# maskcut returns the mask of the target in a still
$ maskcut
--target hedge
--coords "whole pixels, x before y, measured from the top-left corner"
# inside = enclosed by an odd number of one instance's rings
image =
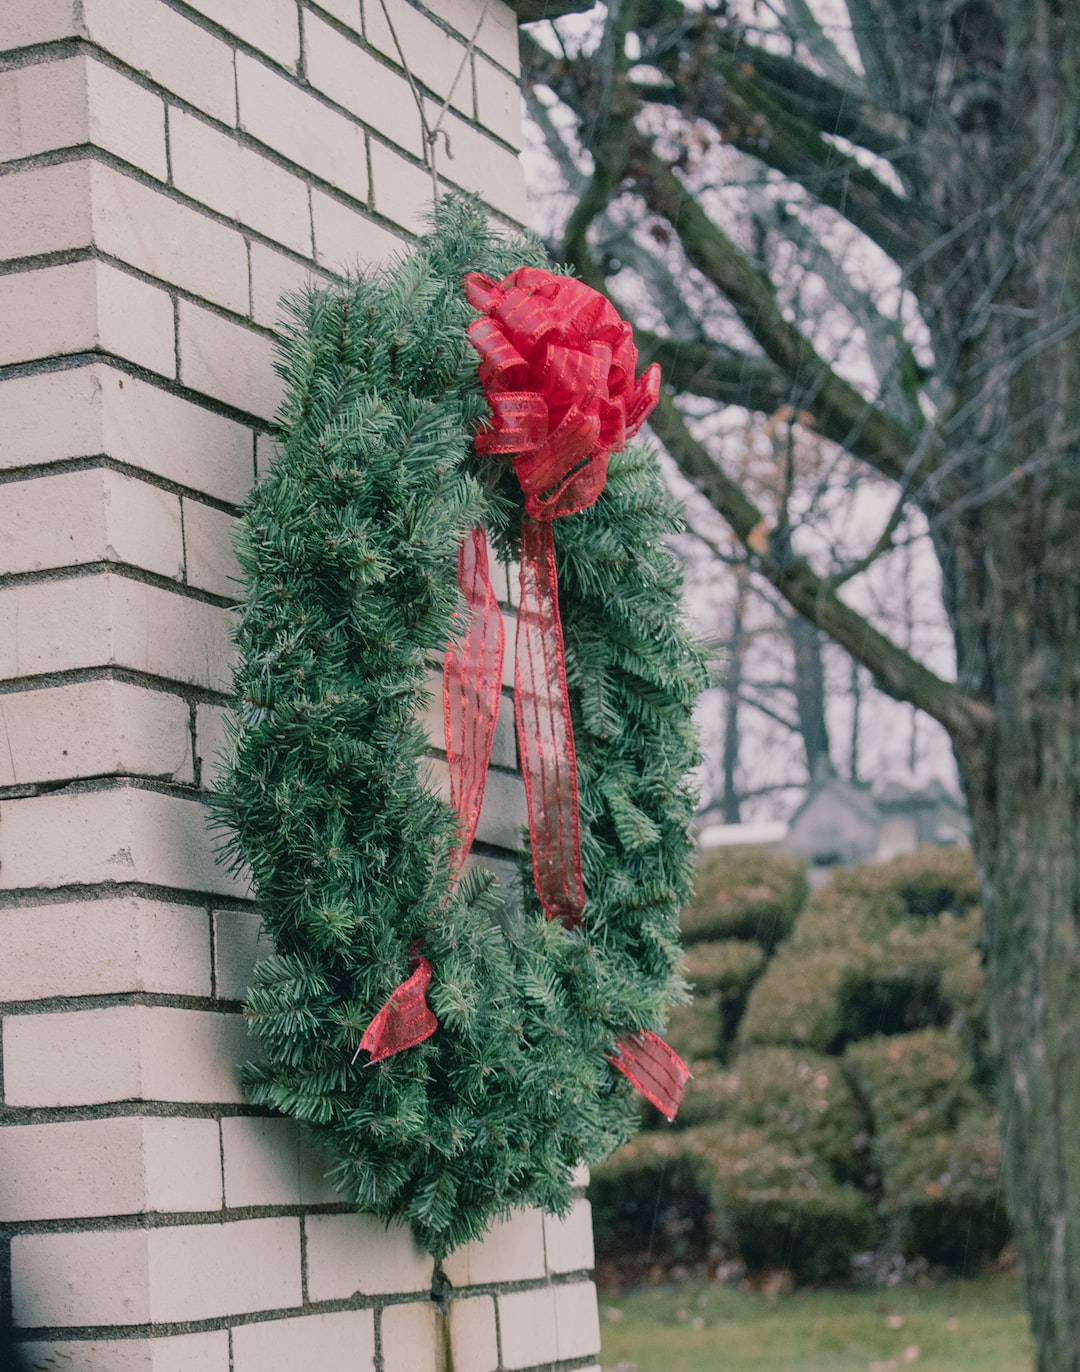
[[[732,1068],[703,1074],[689,1083],[679,1117],[684,1126],[724,1121],[738,1128],[760,1130],[771,1142],[806,1151],[825,1166],[825,1176],[849,1181],[855,1175],[854,1152],[866,1125],[838,1059],[787,1047],[761,1047],[743,1051]]]
[[[685,952],[685,974],[697,997],[713,992],[718,994],[724,1043],[729,1043],[734,1037],[745,1009],[750,991],[765,965],[765,953],[760,945],[751,941],[733,939],[694,944]]]
[[[684,942],[720,939],[750,939],[768,950],[788,934],[807,895],[805,863],[801,858],[780,856],[758,848],[705,849],[699,856],[692,902],[681,912]]]
[[[874,1155],[881,1173],[885,1215],[890,1218],[900,1250],[961,1271],[1000,1251],[1009,1234],[1001,1193],[1000,1120],[975,1088],[971,1062],[954,1036],[939,1029],[852,1044],[843,1060],[856,1089],[866,1101],[874,1123]]]

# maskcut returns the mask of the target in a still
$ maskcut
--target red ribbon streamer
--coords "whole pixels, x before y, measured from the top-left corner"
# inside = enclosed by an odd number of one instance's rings
[[[363,1034],[357,1052],[369,1051],[371,1064],[418,1044],[432,1035],[438,1027],[438,1021],[426,1003],[425,994],[432,975],[432,966],[424,956],[416,956],[415,970],[409,978],[398,986],[372,1020]]]
[[[456,879],[473,840],[479,820],[500,702],[504,639],[502,615],[489,578],[487,541],[483,529],[475,529],[461,544],[458,555],[458,584],[466,606],[465,635],[449,644],[444,658],[443,693],[445,741],[450,778],[451,802],[459,818],[460,843],[452,861],[452,876]]]
[[[498,283],[476,272],[464,277],[465,295],[481,315],[468,326],[468,337],[480,356],[479,373],[491,412],[491,425],[474,436],[479,456],[510,455],[525,498],[514,690],[519,753],[526,790],[535,887],[546,916],[572,928],[582,923],[584,907],[576,766],[556,579],[552,520],[590,507],[605,485],[609,455],[637,433],[658,399],[660,374],[655,363],[635,382],[637,355],[630,328],[604,297],[579,281],[523,266]],[[466,607],[466,633],[448,648],[444,665],[444,719],[452,803],[459,817],[460,843],[451,862],[454,882],[471,845],[479,819],[498,710],[504,648],[501,615],[489,580],[485,534],[478,528],[459,549],[458,582]],[[674,1117],[689,1072],[673,1050],[654,1034],[635,1034],[620,1040],[610,1062],[669,1119]],[[424,1040],[437,1025],[423,998],[432,968],[420,957],[416,972],[395,990],[369,1026],[361,1043],[376,1061]]]
[[[615,1053],[608,1058],[611,1064],[631,1081],[634,1087],[669,1120],[673,1120],[681,1102],[682,1094],[690,1073],[684,1062],[667,1043],[650,1031],[629,1035],[618,1041]]]

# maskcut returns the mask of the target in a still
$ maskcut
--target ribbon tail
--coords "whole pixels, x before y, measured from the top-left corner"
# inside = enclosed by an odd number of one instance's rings
[[[409,978],[397,986],[369,1024],[362,1037],[357,1052],[369,1051],[371,1064],[417,1045],[432,1035],[438,1027],[438,1022],[426,1002],[425,994],[432,975],[432,967],[427,959],[421,956],[416,959],[416,968]]]
[[[679,1108],[685,1085],[690,1076],[689,1070],[681,1059],[667,1043],[651,1032],[630,1034],[618,1041],[615,1053],[608,1058],[612,1065],[628,1079],[635,1088],[669,1120],[673,1120]]]
[[[443,693],[445,739],[450,779],[451,803],[459,818],[460,843],[451,861],[452,881],[456,879],[473,842],[481,810],[500,701],[504,644],[504,631],[501,613],[489,578],[487,541],[484,531],[478,528],[463,540],[458,553],[458,584],[466,606],[465,635],[449,644],[444,660]]]
[[[550,521],[536,521],[527,516],[523,519],[520,592],[515,658],[515,713],[522,770],[525,782],[535,887],[547,918],[560,920],[568,929],[580,924],[585,904],[581,866],[576,760],[565,671],[565,653],[558,605],[553,536]]]

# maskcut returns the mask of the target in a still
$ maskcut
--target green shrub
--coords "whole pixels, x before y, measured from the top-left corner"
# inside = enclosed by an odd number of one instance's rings
[[[703,940],[736,938],[753,940],[769,950],[788,933],[807,894],[805,863],[799,858],[779,856],[757,848],[708,849],[699,854],[693,899],[681,914],[684,939],[689,943]]]
[[[901,1250],[960,1271],[1000,1251],[1009,1233],[1000,1190],[1001,1151],[998,1118],[975,1090],[971,1063],[955,1036],[938,1029],[914,1034],[867,1041],[849,1046],[844,1061],[857,1088],[866,1100],[874,1122],[874,1155],[881,1174],[885,1210],[892,1221]]]
[[[696,997],[691,1005],[673,1007],[670,1012],[664,1038],[688,1065],[713,1061],[723,1055],[725,1041],[721,992],[714,991]]]
[[[781,947],[751,991],[738,1033],[738,1042],[744,1047],[757,1044],[792,1044],[821,1052],[833,1045],[840,1035],[839,994],[850,964],[851,953],[843,947],[823,948],[813,952],[798,949],[789,943]]]
[[[885,863],[850,869],[837,869],[831,884],[836,892],[872,896],[881,894],[898,896],[909,914],[919,916],[935,915],[947,910],[960,914],[978,903],[980,898],[972,853],[968,848],[947,848],[928,846]]]
[[[702,1175],[714,1207],[714,1228],[734,1241],[749,1270],[789,1268],[800,1281],[821,1282],[848,1277],[853,1253],[874,1245],[877,1222],[863,1196],[852,1187],[838,1185],[810,1152],[768,1137],[765,1132],[719,1124],[688,1130],[682,1136],[688,1154],[697,1154],[704,1169]]]
[[[826,1052],[839,1052],[847,1042],[878,1034],[892,1034],[959,1021],[966,1025],[973,1040],[985,1032],[976,945],[981,917],[977,909],[917,918],[909,914],[897,891],[881,883],[871,893],[850,890],[853,872],[839,872],[829,886],[818,889],[798,919],[790,939],[781,945],[751,992],[739,1032],[741,1043],[795,1043]]]
[[[786,1047],[759,1047],[743,1051],[730,1069],[703,1074],[689,1083],[679,1117],[685,1126],[722,1120],[738,1128],[760,1130],[771,1142],[806,1152],[824,1167],[826,1176],[850,1179],[853,1175],[853,1144],[863,1127],[863,1120],[838,1059]]]
[[[980,1103],[973,1084],[971,1063],[956,1037],[943,1029],[928,1029],[905,1035],[870,1039],[848,1046],[843,1060],[858,1093],[863,1097],[870,1112],[875,1133],[897,1141],[915,1140],[951,1130]]]
[[[899,1154],[898,1164],[884,1177],[887,1208],[895,1220],[899,1245],[907,1256],[919,1255],[961,1273],[998,1254],[1010,1235],[1000,1180],[1001,1161],[1000,1120],[995,1111],[983,1108],[966,1116],[954,1131],[919,1139],[918,1147]]]
[[[719,995],[723,1038],[726,1043],[732,1041],[744,1011],[751,987],[760,974],[765,962],[765,953],[759,944],[746,940],[722,940],[692,945],[687,949],[685,957],[685,973],[698,995],[714,991]]]
[[[702,1159],[691,1149],[685,1148],[684,1135],[659,1130],[641,1133],[592,1170],[588,1194],[592,1206],[597,1258],[604,1259],[648,1252],[659,1258],[684,1259],[696,1250],[704,1249],[711,1205]]]

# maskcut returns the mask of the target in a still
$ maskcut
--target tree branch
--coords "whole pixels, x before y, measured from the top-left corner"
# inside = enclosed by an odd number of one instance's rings
[[[787,378],[772,363],[725,352],[720,345],[712,343],[688,343],[636,328],[635,341],[643,364],[655,361],[661,365],[666,382],[680,393],[688,393],[724,404],[734,404],[769,415],[790,401],[791,388]]]
[[[772,98],[770,85],[745,70],[748,64],[731,57],[719,56],[713,58],[723,80],[702,82],[688,101],[685,81],[667,90],[650,85],[635,87],[640,100],[675,104],[686,113],[708,120],[729,143],[803,185],[821,202],[831,207],[878,244],[901,267],[918,257],[933,242],[934,232],[912,209],[912,205],[881,182],[870,170],[826,140],[812,124],[794,116]]]
[[[745,493],[716,466],[702,445],[694,439],[669,396],[663,393],[649,423],[682,471],[704,493],[751,554],[751,567],[765,577],[795,609],[834,639],[869,670],[882,690],[898,699],[908,701],[941,723],[953,738],[971,747],[980,743],[992,722],[992,709],[934,673],[871,626],[863,616],[842,601],[799,556],[780,556],[761,513]]]
[[[630,169],[649,208],[668,220],[678,235],[689,260],[726,296],[749,331],[771,359],[791,380],[793,406],[812,412],[820,432],[906,489],[917,487],[934,472],[936,465],[929,449],[921,451],[908,431],[881,409],[866,401],[852,385],[836,375],[797,328],[782,317],[770,280],[750,266],[731,240],[716,226],[646,142],[639,140],[631,149]],[[925,496],[932,511],[951,497],[938,488]]]

